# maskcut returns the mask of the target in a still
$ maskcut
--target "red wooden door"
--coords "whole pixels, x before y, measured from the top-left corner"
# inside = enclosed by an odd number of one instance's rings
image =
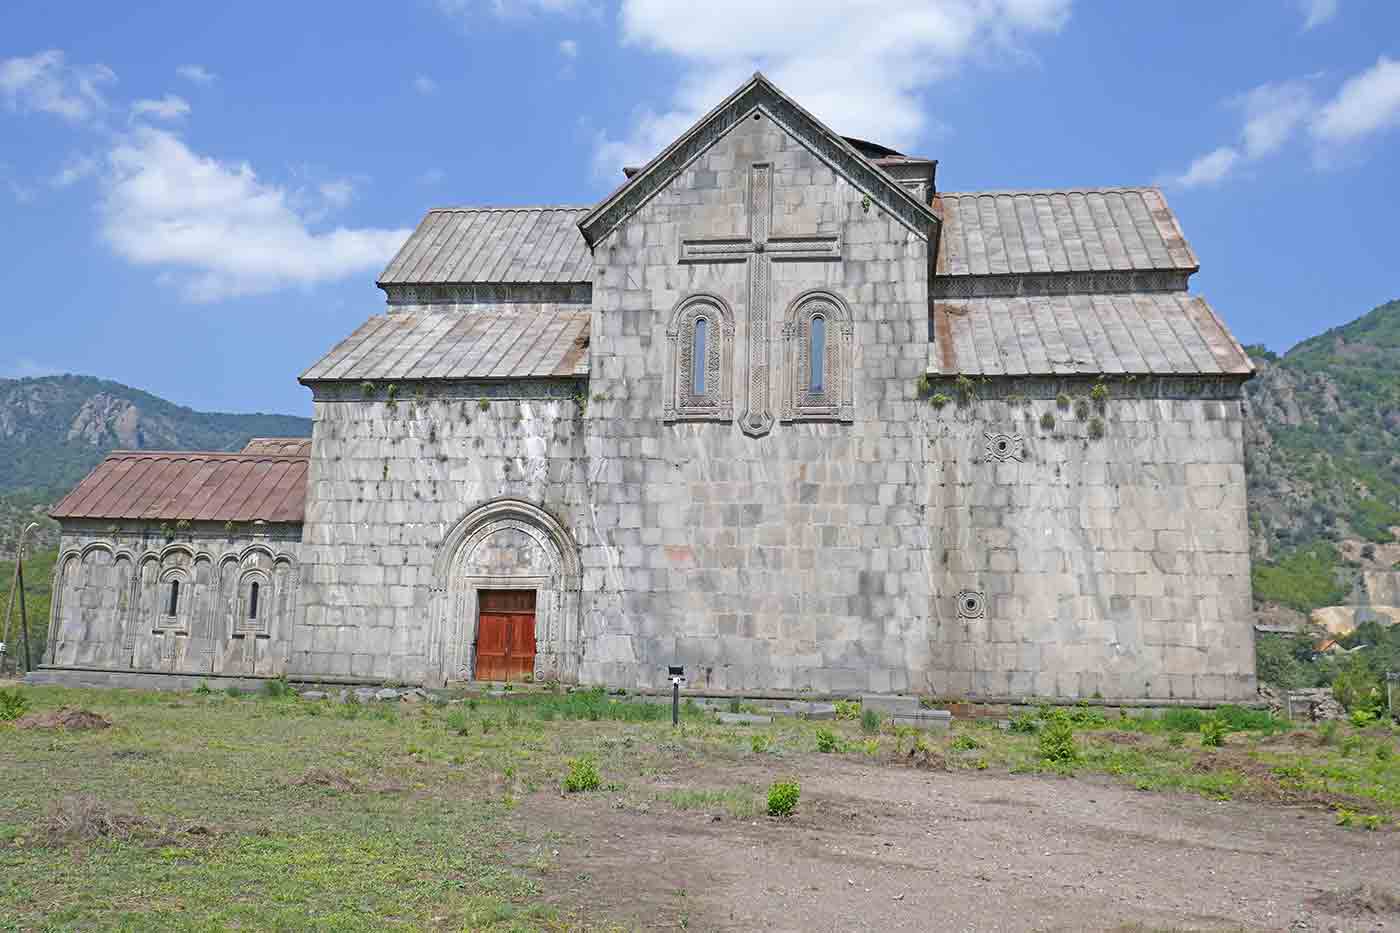
[[[503,681],[519,680],[533,672],[536,647],[535,634],[535,590],[480,590],[478,594],[478,629],[475,679]]]

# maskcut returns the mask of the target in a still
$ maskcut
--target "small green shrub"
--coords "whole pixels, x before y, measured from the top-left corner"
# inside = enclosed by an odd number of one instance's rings
[[[1090,413],[1090,403],[1088,398],[1080,396],[1074,401],[1074,412],[1077,419],[1083,420],[1088,418]]]
[[[1042,429],[1048,431],[1054,429],[1056,421],[1052,412],[1047,411],[1041,415],[1039,423]]]
[[[466,713],[460,709],[455,709],[448,713],[445,722],[447,727],[450,731],[459,736],[465,736],[469,734],[469,719]]]
[[[770,744],[770,739],[767,735],[759,734],[755,734],[751,736],[751,750],[756,754],[761,754],[768,751]]]
[[[1357,707],[1349,713],[1348,718],[1352,725],[1358,728],[1364,728],[1370,725],[1379,718],[1371,709],[1363,707]]]
[[[1179,748],[1184,746],[1185,740],[1185,734],[1181,732],[1173,732],[1168,735],[1167,742],[1168,746],[1174,748]]]
[[[1063,392],[1057,394],[1055,401],[1057,406],[1061,410],[1068,410],[1071,405],[1071,399],[1069,395]]]
[[[488,399],[483,398],[479,400],[478,405],[479,409],[483,412],[488,411],[490,407],[490,403]]]
[[[1102,418],[1096,416],[1089,419],[1088,426],[1088,434],[1091,439],[1101,439],[1105,433],[1105,425]]]
[[[1032,734],[1038,731],[1039,727],[1039,722],[1033,714],[1027,713],[1023,713],[1011,719],[1009,725],[1009,732],[1020,734]]]
[[[1109,391],[1107,385],[1102,382],[1097,382],[1091,390],[1090,397],[1097,403],[1102,403],[1106,401],[1109,395]]]
[[[193,691],[194,695],[201,696],[208,696],[213,692],[210,688],[207,682],[202,682]]]
[[[792,815],[798,803],[800,795],[800,785],[795,781],[780,781],[772,784],[769,789],[767,800],[767,811],[770,816],[779,817],[787,817]]]
[[[862,732],[868,735],[873,735],[879,733],[882,725],[882,717],[875,709],[865,709],[861,715],[861,726]]]
[[[28,700],[18,688],[7,690],[0,690],[0,721],[12,721],[21,717],[27,710],[29,706]]]
[[[952,745],[953,750],[960,751],[980,749],[982,745],[977,739],[970,735],[966,734],[960,734],[953,740]]]
[[[861,705],[859,701],[836,700],[835,705],[835,715],[838,720],[857,720],[861,715]]]
[[[1215,717],[1210,717],[1203,720],[1200,728],[1202,745],[1208,747],[1223,747],[1228,731],[1227,723]]]
[[[869,757],[875,757],[879,754],[880,742],[879,738],[869,738],[862,744],[862,748],[865,754]]]
[[[1074,738],[1073,728],[1069,718],[1063,711],[1057,710],[1047,717],[1045,725],[1038,738],[1038,754],[1042,761],[1057,765],[1065,765],[1075,763],[1080,757]]]
[[[278,677],[263,682],[261,688],[262,695],[266,698],[279,699],[284,698],[294,693],[285,677]]]
[[[595,762],[589,757],[568,759],[568,772],[564,780],[564,790],[569,793],[587,792],[599,789],[602,783],[600,774]]]
[[[1336,812],[1336,825],[1341,826],[1350,826],[1354,825],[1358,814],[1353,811],[1343,808],[1338,808]]]
[[[1287,723],[1275,718],[1266,710],[1254,710],[1235,705],[1225,705],[1215,711],[1215,717],[1225,723],[1230,731],[1261,731],[1272,732],[1287,727]]]
[[[231,698],[238,698],[244,695],[244,693],[238,686],[229,686],[225,691],[226,695]]]
[[[816,743],[817,751],[824,753],[832,753],[837,751],[839,747],[839,742],[838,738],[834,732],[825,728],[819,728],[816,733]]]
[[[941,409],[951,402],[953,398],[941,392],[932,395],[929,400],[930,404],[936,409]]]

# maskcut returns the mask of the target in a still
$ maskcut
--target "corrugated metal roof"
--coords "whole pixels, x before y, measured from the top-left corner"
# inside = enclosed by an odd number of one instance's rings
[[[590,282],[593,258],[576,225],[591,208],[571,206],[445,208],[430,210],[379,278],[379,284],[562,283]]]
[[[1109,188],[1055,191],[939,193],[934,202],[944,221],[937,271],[945,276],[1152,269],[1196,270],[1199,264],[1160,191],[1154,188]]]
[[[245,454],[256,454],[282,456],[296,456],[309,457],[311,453],[312,438],[296,437],[292,438],[251,438],[241,452]]]
[[[308,456],[273,456],[237,453],[114,451],[49,513],[56,519],[112,519],[173,521],[302,522],[304,517]]]
[[[1254,370],[1247,356],[1205,300],[1183,293],[1109,294],[952,300],[935,302],[935,336],[929,371],[941,375],[1151,374],[1249,374]]]
[[[580,376],[588,373],[589,312],[574,305],[524,304],[495,307],[489,311],[402,310],[372,317],[299,377],[303,383],[338,380],[390,380]]]

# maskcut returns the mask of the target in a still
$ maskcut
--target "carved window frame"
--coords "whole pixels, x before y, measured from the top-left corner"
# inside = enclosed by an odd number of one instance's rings
[[[236,605],[231,634],[231,638],[242,638],[250,635],[259,638],[270,638],[275,595],[272,575],[260,568],[246,570],[238,577]],[[258,618],[249,618],[251,607],[251,590],[254,583],[259,584],[258,607]]]
[[[817,421],[853,422],[854,418],[852,385],[853,343],[854,328],[849,307],[838,295],[826,290],[811,290],[800,295],[788,306],[783,327],[784,346],[783,403],[780,418],[783,422]],[[817,316],[825,319],[825,345],[822,392],[811,392],[811,366],[810,353],[812,322]]]
[[[172,567],[168,566],[161,569],[156,580],[154,607],[155,617],[150,628],[154,634],[166,633],[188,635],[191,610],[191,600],[194,594],[189,572],[183,567]],[[168,612],[172,583],[178,583],[179,587],[176,596],[176,611],[173,615]]]
[[[725,300],[710,294],[696,294],[683,299],[674,309],[666,333],[668,348],[663,418],[666,422],[689,421],[733,421],[733,363],[734,317]],[[695,362],[693,358],[696,321],[707,320],[705,356],[705,391],[701,396],[693,393]]]

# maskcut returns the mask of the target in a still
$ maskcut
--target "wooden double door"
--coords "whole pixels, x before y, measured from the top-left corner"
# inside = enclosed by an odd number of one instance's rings
[[[520,681],[533,674],[536,649],[535,627],[536,619],[536,590],[479,590],[477,594],[478,614],[475,680]]]

